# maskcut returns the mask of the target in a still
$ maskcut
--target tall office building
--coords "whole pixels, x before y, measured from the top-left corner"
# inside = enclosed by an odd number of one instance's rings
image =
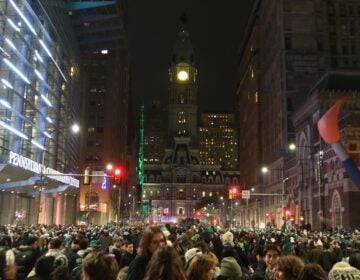
[[[9,0],[0,2],[1,23],[0,46],[1,57],[0,122],[1,154],[0,189],[1,208],[0,223],[26,223],[63,224],[79,222],[79,187],[84,177],[75,177],[68,174],[82,174],[87,166],[101,179],[107,162],[120,163],[125,166],[130,162],[127,151],[127,130],[129,79],[129,67],[126,37],[126,1],[90,1]],[[99,223],[105,223],[114,217],[119,210],[110,199],[110,182],[97,179],[93,181],[90,190],[80,193],[80,206],[89,213],[87,221]],[[81,136],[71,134],[70,126],[76,122],[81,125]],[[80,139],[84,139],[85,143],[80,143]]]
[[[167,115],[167,122],[164,130],[158,131],[164,124],[161,111],[157,113],[158,118],[145,119],[144,126],[144,174],[145,180],[143,194],[143,203],[150,206],[147,208],[149,219],[165,221],[177,221],[188,218],[207,218],[216,223],[220,220],[220,212],[199,212],[205,201],[219,203],[221,198],[227,193],[226,185],[237,184],[239,179],[239,172],[233,169],[229,170],[223,170],[221,164],[206,164],[201,162],[199,151],[198,101],[197,97],[198,85],[198,70],[189,32],[185,29],[185,19],[183,15],[181,27],[174,45],[169,70],[168,85],[168,106],[165,115]],[[162,144],[162,157],[160,157],[159,144]],[[161,134],[165,139],[160,141]],[[211,207],[205,211],[211,211]]]
[[[69,11],[80,46],[81,56],[81,65],[84,71],[84,79],[82,100],[84,105],[82,116],[84,129],[82,136],[83,141],[81,146],[80,169],[82,173],[86,171],[93,176],[88,180],[82,180],[80,190],[80,221],[87,223],[104,224],[111,221],[117,221],[122,217],[123,207],[121,200],[128,183],[127,176],[130,172],[131,161],[128,143],[129,65],[129,55],[126,28],[127,20],[127,1],[102,1],[84,2],[74,1]],[[114,185],[112,171],[107,169],[108,164],[121,167],[124,173],[121,184]]]
[[[310,91],[328,70],[346,70],[359,69],[359,45],[355,38],[358,27],[357,23],[360,16],[357,12],[360,2],[356,1],[347,2],[339,1],[300,1],[289,0],[278,2],[260,0],[253,3],[253,9],[249,18],[245,36],[239,50],[241,58],[239,66],[241,75],[238,93],[240,97],[239,109],[240,113],[239,122],[240,130],[240,170],[249,176],[246,180],[252,181],[258,186],[264,185],[263,192],[281,194],[284,187],[286,197],[265,197],[257,203],[253,204],[256,209],[260,202],[263,212],[254,219],[265,221],[266,212],[277,225],[282,223],[285,204],[291,207],[295,220],[300,221],[299,217],[303,207],[311,207],[311,191],[316,189],[310,180],[303,182],[299,171],[297,177],[292,180],[287,180],[287,168],[293,165],[288,161],[290,154],[287,146],[296,140],[295,131],[291,117],[294,112],[309,96]],[[314,154],[318,154],[320,150],[320,141],[312,143],[308,139],[300,145],[311,146]],[[271,171],[267,176],[256,175],[262,165],[267,165]],[[258,162],[258,167],[252,171],[248,169],[248,159],[252,162]],[[306,222],[315,223],[316,214],[309,214]],[[305,159],[297,159],[294,168],[300,170],[300,162]],[[305,197],[298,199],[299,193],[310,193]],[[260,129],[253,128],[251,136],[248,129],[242,129],[250,126]],[[255,110],[249,112],[249,102]],[[253,138],[256,142],[260,149],[253,145]],[[257,158],[252,156],[259,151]]]
[[[202,113],[200,119],[200,125],[198,134],[199,136],[199,144],[200,162],[204,165],[220,165],[223,170],[236,170],[238,166],[238,139],[237,130],[235,124],[235,118],[234,114],[224,113]]]
[[[78,145],[77,138],[70,133],[70,126],[78,119],[80,106],[78,93],[81,87],[80,66],[78,47],[69,19],[64,9],[50,1],[25,1],[9,0],[0,2],[1,23],[0,46],[1,59],[0,64],[1,81],[0,94],[0,128],[1,150],[0,192],[1,208],[0,223],[64,223],[74,222],[75,214],[63,208],[65,204],[70,208],[76,208],[76,196],[71,195],[65,196],[60,193],[79,187],[79,181],[64,174],[76,172],[78,165],[77,159]]]

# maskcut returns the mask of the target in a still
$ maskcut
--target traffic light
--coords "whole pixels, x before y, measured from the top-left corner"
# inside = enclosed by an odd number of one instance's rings
[[[239,186],[230,186],[229,189],[229,199],[235,199],[239,198],[240,193],[240,189]]]
[[[199,211],[196,211],[195,215],[197,216],[195,217],[200,217],[201,215],[201,211],[197,210]]]
[[[115,184],[120,184],[122,180],[123,174],[123,169],[120,167],[115,167],[113,171],[114,183]]]
[[[284,207],[283,210],[283,217],[287,219],[289,219],[291,215],[291,212],[289,208],[288,207]]]

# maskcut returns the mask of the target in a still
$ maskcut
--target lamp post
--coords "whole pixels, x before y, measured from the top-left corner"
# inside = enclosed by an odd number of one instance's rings
[[[285,182],[289,179],[284,177],[284,169],[282,168],[273,168],[269,169],[267,166],[263,166],[261,169],[261,171],[264,175],[265,174],[269,173],[269,171],[280,171],[281,173],[281,208],[282,213],[284,209],[285,195]],[[284,223],[286,222],[286,219],[285,218]],[[284,217],[286,218],[286,216]]]
[[[41,148],[42,152],[41,153],[41,166],[39,180],[36,181],[35,184],[34,188],[38,188],[39,193],[38,212],[38,221],[39,225],[42,221],[43,223],[45,213],[44,212],[42,198],[43,191],[46,187],[47,182],[45,180],[45,176],[48,175],[44,172],[46,168],[45,163],[46,156],[46,152],[48,147],[48,140],[52,138],[52,134],[56,131],[60,131],[62,129],[69,129],[67,128],[57,128],[57,129],[49,131],[44,131],[43,134],[44,132],[43,146],[36,144],[37,147]],[[76,123],[75,123],[70,126],[70,131],[75,135],[79,133],[80,131],[80,126]],[[37,142],[32,139],[31,142],[34,143],[39,143]]]
[[[318,212],[317,218],[319,222],[318,229],[321,230],[324,220],[322,205],[322,196],[321,192],[322,186],[322,173],[323,157],[322,142],[320,139],[319,145],[315,146],[309,145],[304,141],[299,145],[292,143],[289,145],[289,149],[294,150],[300,149],[296,156],[297,161],[301,163],[302,181],[302,188],[301,193],[306,191],[305,188],[305,182],[304,177],[307,177],[308,186],[311,190],[311,194],[307,193],[304,198],[308,206],[309,212],[305,210],[305,217],[303,217],[306,223],[310,223],[315,221],[314,208],[315,204],[313,204],[314,198],[312,191],[313,189],[317,188],[317,193],[313,193],[318,196]],[[303,164],[304,160],[306,162],[306,166],[309,165],[310,167],[306,172],[304,176]],[[314,181],[318,184],[313,187]]]

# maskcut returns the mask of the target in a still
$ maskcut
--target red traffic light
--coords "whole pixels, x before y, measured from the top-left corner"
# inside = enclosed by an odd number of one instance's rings
[[[229,199],[235,199],[239,197],[240,193],[240,191],[241,191],[239,186],[230,186],[228,192],[229,190]]]
[[[114,181],[115,184],[117,184],[121,183],[121,181],[123,174],[123,169],[120,167],[115,167],[113,171]]]

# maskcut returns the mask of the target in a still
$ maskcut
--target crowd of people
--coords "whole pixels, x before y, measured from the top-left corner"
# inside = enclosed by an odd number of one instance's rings
[[[88,226],[0,226],[0,280],[24,279],[45,280],[79,280],[116,280],[160,279],[179,280],[211,280],[264,279],[269,280],[316,279],[321,280],[360,279],[360,232],[356,230],[332,230],[320,232],[295,229],[285,232],[271,228],[261,230],[245,229],[225,229],[196,223],[189,226],[172,224],[156,225],[119,226],[115,225],[99,226],[92,225]]]

